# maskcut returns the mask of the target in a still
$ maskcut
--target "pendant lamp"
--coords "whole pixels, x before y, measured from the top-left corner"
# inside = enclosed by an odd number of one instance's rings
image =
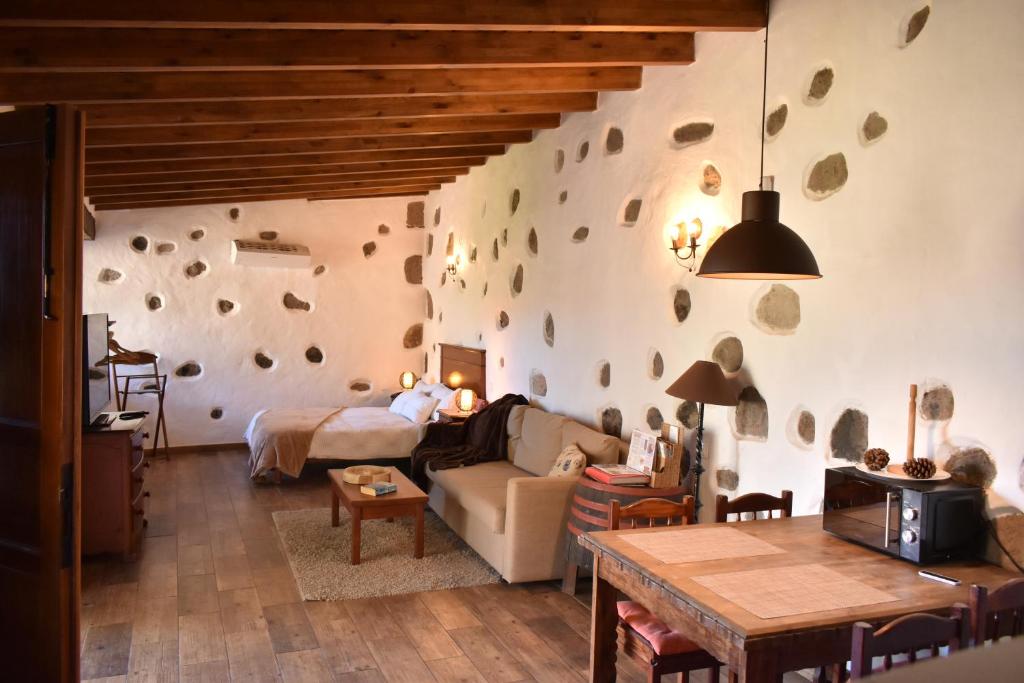
[[[769,188],[765,190],[764,173],[764,159],[768,40],[768,8],[770,3],[766,1],[766,25],[761,128],[761,178],[758,190],[745,192],[742,198],[741,222],[724,232],[708,250],[697,273],[698,277],[724,279],[781,280],[817,279],[822,277],[813,253],[796,232],[780,222],[780,194]]]

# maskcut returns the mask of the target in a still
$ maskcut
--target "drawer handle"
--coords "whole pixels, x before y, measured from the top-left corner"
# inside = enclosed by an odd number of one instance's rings
[[[148,491],[145,491],[143,494],[144,497],[149,498],[151,495],[152,494]]]
[[[150,434],[148,432],[144,432],[142,436],[144,440],[150,438]]]

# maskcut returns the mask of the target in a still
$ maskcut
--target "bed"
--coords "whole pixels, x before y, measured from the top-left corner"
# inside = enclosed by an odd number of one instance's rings
[[[425,432],[427,423],[436,417],[436,411],[454,400],[451,389],[470,388],[481,397],[485,396],[486,379],[485,351],[477,349],[441,344],[441,383],[425,384],[422,380],[411,390],[397,394],[391,407],[376,406],[285,408],[261,410],[253,416],[243,436],[250,449],[250,477],[262,480],[280,480],[281,475],[298,477],[307,461],[336,462],[343,465],[358,462],[407,459]],[[438,398],[435,404],[421,398],[425,396]],[[406,403],[408,410],[400,410]]]

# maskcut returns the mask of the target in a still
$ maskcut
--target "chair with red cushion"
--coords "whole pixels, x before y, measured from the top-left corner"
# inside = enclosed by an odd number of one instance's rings
[[[927,613],[910,614],[899,618],[878,629],[864,622],[858,622],[853,627],[851,673],[853,679],[865,678],[876,672],[872,667],[874,658],[879,657],[883,658],[881,671],[893,668],[892,655],[905,654],[910,664],[917,660],[919,651],[927,649],[932,657],[938,656],[940,647],[947,646],[951,652],[968,645],[969,629],[968,611],[965,604],[954,604],[950,618]]]
[[[689,672],[704,669],[710,669],[709,681],[718,681],[721,663],[682,634],[670,628],[639,603],[627,600],[617,603],[619,620],[618,633],[623,652],[646,665],[648,683],[658,683],[664,674],[680,673],[680,683],[687,683]],[[647,499],[621,508],[617,500],[610,500],[608,526],[614,531],[627,524],[630,528],[685,525],[692,518],[694,501],[692,496],[686,496],[681,504],[662,499]]]

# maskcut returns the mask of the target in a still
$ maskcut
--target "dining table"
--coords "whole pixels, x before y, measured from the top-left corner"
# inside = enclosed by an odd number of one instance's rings
[[[784,672],[843,664],[850,659],[852,628],[857,621],[877,625],[912,612],[947,614],[954,603],[967,603],[970,585],[998,586],[1017,576],[1002,568],[976,560],[954,560],[930,568],[960,581],[959,585],[949,585],[919,576],[920,566],[842,539],[823,530],[821,514],[786,518],[726,523],[587,532],[578,542],[594,554],[590,667],[590,681],[604,683],[616,681],[618,599],[636,600],[667,625],[716,657],[739,682],[779,681]]]

